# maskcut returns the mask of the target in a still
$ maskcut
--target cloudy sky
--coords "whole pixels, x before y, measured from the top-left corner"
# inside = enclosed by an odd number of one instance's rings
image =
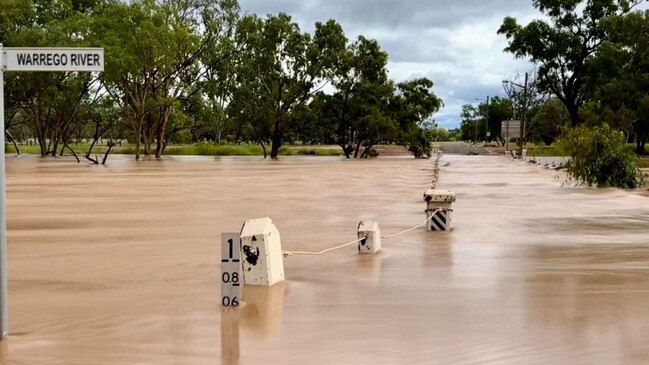
[[[433,80],[435,93],[443,99],[445,106],[436,116],[437,123],[446,128],[458,127],[461,104],[478,103],[475,99],[485,100],[486,96],[503,95],[501,80],[531,70],[531,65],[502,52],[506,45],[504,37],[496,34],[504,17],[510,15],[526,23],[540,14],[532,7],[532,0],[314,0],[239,0],[243,11],[263,15],[271,13],[284,12],[290,14],[303,30],[313,31],[315,21],[325,21],[332,18],[341,23],[348,37],[353,38],[360,34],[377,39],[390,56],[389,71],[392,79],[399,81],[425,76]]]

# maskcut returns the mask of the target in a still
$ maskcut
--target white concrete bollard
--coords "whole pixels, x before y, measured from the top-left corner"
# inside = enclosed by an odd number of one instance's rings
[[[521,153],[521,158],[524,159],[527,157],[527,150],[525,149],[523,149]]]
[[[284,274],[283,259],[280,234],[273,221],[269,218],[263,218],[245,221],[240,235],[241,243],[244,283],[245,285],[264,286],[268,287],[285,279]]]
[[[445,190],[430,189],[424,193],[424,199],[427,203],[427,207],[426,212],[428,221],[427,222],[427,229],[434,231],[450,231],[452,228],[452,218],[453,204],[456,200],[456,196],[454,192]]]
[[[359,254],[374,254],[378,252],[381,248],[381,238],[380,229],[378,223],[374,221],[360,221],[358,228],[357,237],[362,240],[359,242],[358,247]]]

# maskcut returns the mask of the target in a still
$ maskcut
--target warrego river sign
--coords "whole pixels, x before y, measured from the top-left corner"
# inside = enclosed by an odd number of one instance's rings
[[[100,48],[18,48],[6,47],[2,48],[4,64],[2,65],[6,71],[83,71],[104,71],[104,50]]]

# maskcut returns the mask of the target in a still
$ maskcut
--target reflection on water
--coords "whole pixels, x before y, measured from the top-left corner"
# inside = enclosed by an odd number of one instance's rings
[[[440,187],[456,191],[453,233],[436,234],[423,229],[383,243],[384,249],[378,256],[357,256],[355,246],[323,256],[295,256],[285,259],[286,282],[270,288],[244,287],[244,305],[234,311],[223,311],[219,304],[219,233],[238,230],[246,219],[271,216],[281,231],[285,250],[317,250],[354,239],[359,220],[376,220],[386,235],[411,227],[424,219],[422,194],[430,185],[430,162],[401,157],[349,162],[335,158],[285,158],[277,162],[252,158],[178,158],[138,163],[116,155],[108,168],[24,157],[8,159],[10,339],[0,344],[3,364],[340,364],[645,364],[649,363],[649,264],[649,206],[646,193],[561,187],[555,172],[497,157],[444,156],[452,164],[442,169]]]
[[[278,326],[280,322],[283,305],[286,286],[286,282],[280,282],[271,287],[244,286],[243,291],[243,298],[244,304],[241,309],[241,316],[243,325],[265,335],[265,337],[271,337],[276,334]]]
[[[223,308],[221,311],[221,360],[223,364],[234,365],[239,364],[240,352],[239,320],[239,308]]]

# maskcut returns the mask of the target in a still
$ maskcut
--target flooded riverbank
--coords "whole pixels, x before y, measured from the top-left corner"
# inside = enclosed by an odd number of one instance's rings
[[[378,256],[358,257],[353,247],[318,257],[290,257],[285,260],[287,282],[269,289],[245,288],[245,305],[238,314],[222,315],[219,299],[220,232],[238,231],[246,219],[268,216],[274,218],[286,250],[317,250],[354,239],[358,221],[375,218],[387,235],[424,221],[422,194],[430,185],[432,162],[400,157],[348,162],[337,158],[285,158],[279,161],[264,161],[257,158],[180,158],[140,163],[116,156],[106,168],[30,158],[8,158],[10,337],[2,349],[3,361],[12,364],[203,364],[208,363],[275,364],[392,364],[396,363],[481,364],[646,364],[649,360],[649,244],[649,204],[643,193],[561,187],[555,172],[498,157],[444,156],[440,187],[457,192],[453,233],[435,234],[422,229],[384,243],[384,251]]]

